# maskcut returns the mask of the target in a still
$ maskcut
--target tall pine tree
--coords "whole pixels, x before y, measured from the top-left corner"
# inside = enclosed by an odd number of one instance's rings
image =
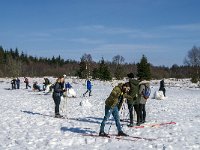
[[[110,71],[109,71],[108,67],[105,63],[104,59],[102,58],[99,69],[100,77],[100,79],[105,80],[111,80],[112,79]]]
[[[101,80],[111,80],[112,78],[112,77],[107,65],[106,64],[103,58],[102,59],[100,62],[98,70],[96,67],[93,71],[93,78],[99,78]]]
[[[79,65],[80,67],[81,68],[77,71],[77,75],[81,78],[86,78],[90,77],[90,66],[92,62],[92,58],[91,54],[85,54],[81,57],[81,61]]]
[[[150,80],[151,78],[150,63],[148,63],[147,57],[146,57],[143,55],[140,61],[140,63],[137,63],[137,70],[138,74],[137,75],[138,77],[146,80]]]

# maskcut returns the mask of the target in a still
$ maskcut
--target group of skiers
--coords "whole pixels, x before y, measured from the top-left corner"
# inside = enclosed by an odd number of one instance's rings
[[[112,115],[115,121],[119,136],[128,136],[122,130],[120,122],[119,112],[123,110],[122,106],[124,103],[125,98],[128,106],[129,113],[129,117],[130,121],[128,125],[130,127],[134,126],[133,118],[134,118],[133,114],[133,110],[135,110],[137,117],[137,121],[136,125],[139,126],[146,121],[146,110],[145,108],[148,97],[149,99],[150,93],[150,82],[146,80],[143,78],[135,79],[133,73],[128,73],[127,76],[129,80],[128,82],[124,83],[120,83],[116,86],[113,89],[108,97],[105,102],[105,114],[100,126],[100,129],[99,136],[108,136],[108,134],[104,132],[104,129],[106,122],[109,118],[112,113]],[[59,106],[61,102],[61,97],[67,95],[64,95],[64,92],[72,87],[69,83],[69,82],[65,84],[65,77],[64,75],[60,77],[59,77],[53,85],[52,88],[53,88],[53,92],[52,97],[54,101],[55,105],[55,118],[60,118],[64,117],[60,114],[59,110]],[[87,91],[83,94],[84,98],[89,91],[89,96],[91,96],[91,91],[92,85],[90,79],[87,79]],[[13,79],[11,82],[12,85],[12,89],[16,89],[16,84],[18,89],[19,89],[19,87],[20,81],[18,77],[17,79]],[[160,82],[160,88],[159,90],[163,91],[164,97],[165,95],[165,91],[164,80],[163,80],[161,81]],[[51,84],[48,78],[44,78],[44,83],[43,90],[45,90],[47,86]],[[26,88],[31,87],[29,84],[28,78],[24,77],[24,83],[26,84]],[[38,90],[41,91],[41,88],[36,84],[38,83],[34,81],[33,88]]]
[[[108,136],[108,134],[104,132],[105,123],[109,118],[112,113],[112,115],[115,121],[119,136],[128,136],[122,130],[120,122],[119,111],[121,111],[122,105],[124,102],[124,98],[128,99],[127,100],[128,107],[129,111],[130,124],[127,126],[133,126],[133,107],[136,112],[137,116],[137,124],[138,126],[143,123],[144,123],[146,118],[146,114],[145,105],[150,94],[150,82],[145,80],[142,77],[138,80],[134,79],[134,74],[132,73],[127,74],[129,80],[130,81],[123,84],[121,83],[114,87],[109,96],[106,100],[105,103],[105,115],[101,124],[100,129],[99,136]]]
[[[36,80],[33,84],[33,90],[37,90],[40,91],[45,90],[48,85],[51,84],[48,78],[44,78],[43,87],[42,89],[38,84],[38,83]],[[11,85],[12,89],[20,89],[20,80],[18,77],[11,80]],[[24,77],[24,81],[26,88],[26,89],[31,88],[30,84],[29,83],[29,79],[26,77]]]

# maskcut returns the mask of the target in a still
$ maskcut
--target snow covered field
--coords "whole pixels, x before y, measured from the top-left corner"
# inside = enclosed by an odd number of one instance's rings
[[[84,83],[84,80],[76,80],[73,84],[71,79],[65,80],[70,82],[77,93],[77,98],[67,98],[67,110],[60,113],[63,115],[67,115],[68,119],[60,119],[52,117],[54,114],[54,103],[51,95],[46,95],[42,92],[35,92],[30,89],[25,89],[25,85],[23,82],[23,78],[21,78],[21,89],[17,90],[7,90],[11,87],[10,83],[11,79],[0,78],[0,136],[0,150],[22,150],[26,149],[31,150],[47,150],[63,149],[70,150],[113,150],[117,149],[142,150],[200,150],[200,90],[196,84],[191,84],[189,80],[181,80],[177,81],[173,80],[166,80],[166,91],[167,98],[163,100],[157,100],[150,98],[146,106],[147,115],[146,124],[152,124],[170,122],[176,122],[176,124],[167,125],[152,127],[139,128],[139,129],[127,127],[127,122],[122,122],[124,132],[132,136],[141,137],[141,139],[128,137],[117,139],[114,136],[110,138],[95,137],[89,136],[83,136],[86,134],[98,134],[101,121],[104,115],[104,102],[107,97],[116,83],[97,81],[92,81],[93,86],[92,95],[91,97],[82,97],[82,95],[86,90]],[[152,97],[154,92],[158,90],[160,82],[155,80],[151,81]],[[115,123],[114,122],[110,129],[110,134],[117,134]],[[39,84],[43,82],[43,78],[31,78],[29,82],[38,81]],[[110,125],[113,122],[112,117],[106,126],[105,132],[108,132]],[[128,118],[126,109],[125,114],[120,117],[126,119]],[[50,81],[54,82],[55,78],[50,78]]]

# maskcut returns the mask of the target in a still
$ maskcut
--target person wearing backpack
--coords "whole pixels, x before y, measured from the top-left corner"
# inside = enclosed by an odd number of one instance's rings
[[[130,91],[129,92],[130,96],[134,97],[133,98],[127,101],[129,111],[130,123],[128,126],[131,127],[133,126],[133,107],[135,111],[137,116],[137,121],[136,125],[140,125],[140,120],[139,105],[140,101],[139,101],[140,99],[138,98],[139,88],[139,81],[135,79],[134,80],[134,75],[133,73],[129,73],[128,75],[127,73],[127,77],[129,78],[130,87]]]
[[[26,89],[28,89],[28,87],[31,88],[30,84],[29,86],[29,81],[27,77],[24,77],[24,82],[26,85]]]
[[[146,111],[145,107],[148,97],[149,99],[150,93],[150,82],[146,80],[140,79],[141,81],[139,84],[139,100],[140,102],[139,107],[140,119],[140,123],[145,123],[146,121]]]

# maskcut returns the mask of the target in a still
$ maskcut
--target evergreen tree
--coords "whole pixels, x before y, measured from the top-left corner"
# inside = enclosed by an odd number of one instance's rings
[[[3,64],[4,54],[4,50],[2,46],[0,46],[0,64]]]
[[[78,76],[83,79],[86,78],[87,78],[87,71],[86,62],[82,61],[81,61],[79,65],[79,69],[80,68],[77,73]]]
[[[107,64],[106,66],[105,62],[103,58],[102,59],[99,63],[99,67],[98,68],[94,68],[92,72],[92,75],[93,79],[107,80],[111,80],[112,79],[111,74],[109,70]]]
[[[112,79],[111,74],[109,70],[107,65],[106,65],[104,60],[102,57],[102,60],[101,60],[98,72],[99,74],[99,78],[102,80],[111,80]]]
[[[18,58],[19,56],[19,52],[17,48],[15,50],[15,57]]]
[[[116,69],[115,70],[114,75],[117,80],[124,79],[122,78],[126,75],[124,73],[125,71],[122,65],[117,65]]]
[[[77,73],[77,75],[81,78],[88,78],[90,75],[90,68],[92,61],[92,56],[89,54],[85,54],[81,57],[81,61],[79,65],[80,67],[80,68]]]
[[[94,68],[92,72],[92,78],[94,79],[98,79],[99,77],[99,69],[95,68]]]
[[[137,63],[137,70],[138,74],[137,75],[138,77],[143,79],[150,80],[151,78],[150,64],[148,63],[147,58],[143,55],[141,59],[140,63]]]

